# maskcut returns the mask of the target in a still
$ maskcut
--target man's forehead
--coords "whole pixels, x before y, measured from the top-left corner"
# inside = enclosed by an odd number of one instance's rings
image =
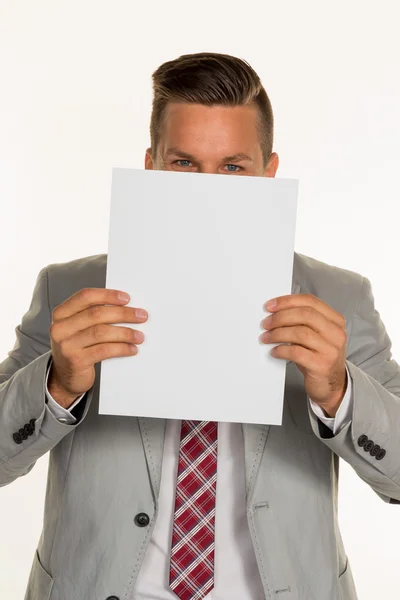
[[[227,163],[240,161],[255,162],[259,159],[259,134],[257,125],[256,114],[253,108],[248,106],[233,107],[219,106],[208,106],[193,104],[168,103],[161,128],[158,148],[160,154],[165,159],[172,156],[182,159],[201,161],[205,159],[223,161]]]

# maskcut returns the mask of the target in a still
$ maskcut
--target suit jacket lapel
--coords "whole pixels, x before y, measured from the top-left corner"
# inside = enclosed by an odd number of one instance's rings
[[[148,470],[150,482],[152,489],[155,502],[157,501],[160,487],[162,460],[164,444],[166,421],[165,419],[147,418],[138,418],[139,426],[141,434]]]
[[[259,424],[242,424],[243,435],[244,439],[245,467],[246,494],[247,504],[251,499],[255,484],[261,460],[271,426]],[[295,272],[293,275],[291,293],[296,294],[301,293],[301,287],[295,278]],[[293,361],[288,361],[288,364]]]

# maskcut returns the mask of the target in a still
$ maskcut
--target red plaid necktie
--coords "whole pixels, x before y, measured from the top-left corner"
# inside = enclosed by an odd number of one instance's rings
[[[215,506],[217,467],[217,438],[218,426],[216,422],[182,420],[179,456],[170,566],[170,587],[180,600],[201,600],[214,588],[214,548]]]

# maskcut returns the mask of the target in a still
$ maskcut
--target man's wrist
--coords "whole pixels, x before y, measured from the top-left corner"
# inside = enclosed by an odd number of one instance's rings
[[[81,396],[79,395],[73,395],[60,386],[54,381],[48,381],[48,391],[51,396],[62,408],[67,409]]]
[[[348,387],[348,377],[347,366],[345,372],[345,378],[343,388],[336,393],[336,395],[331,398],[329,402],[322,404],[324,405],[319,405],[328,418],[335,418],[338,411],[346,394]]]
[[[342,398],[338,401],[334,403],[328,405],[320,406],[320,407],[328,418],[335,418],[339,408],[343,399],[343,395]]]
[[[319,405],[328,418],[335,418],[338,411],[340,407],[346,393],[347,385],[347,377],[346,379],[346,384],[343,392],[342,390],[339,395],[334,398],[328,403],[323,405]]]

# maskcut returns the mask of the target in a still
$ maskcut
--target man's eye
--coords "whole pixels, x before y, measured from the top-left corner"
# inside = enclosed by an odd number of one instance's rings
[[[181,159],[174,162],[180,166],[183,167],[189,167],[192,163],[188,160],[184,159]],[[186,164],[181,164],[181,163],[185,163]]]
[[[243,168],[237,165],[229,164],[225,166],[227,166],[229,171],[232,172],[236,172],[240,170]],[[234,168],[229,168],[232,167]]]

